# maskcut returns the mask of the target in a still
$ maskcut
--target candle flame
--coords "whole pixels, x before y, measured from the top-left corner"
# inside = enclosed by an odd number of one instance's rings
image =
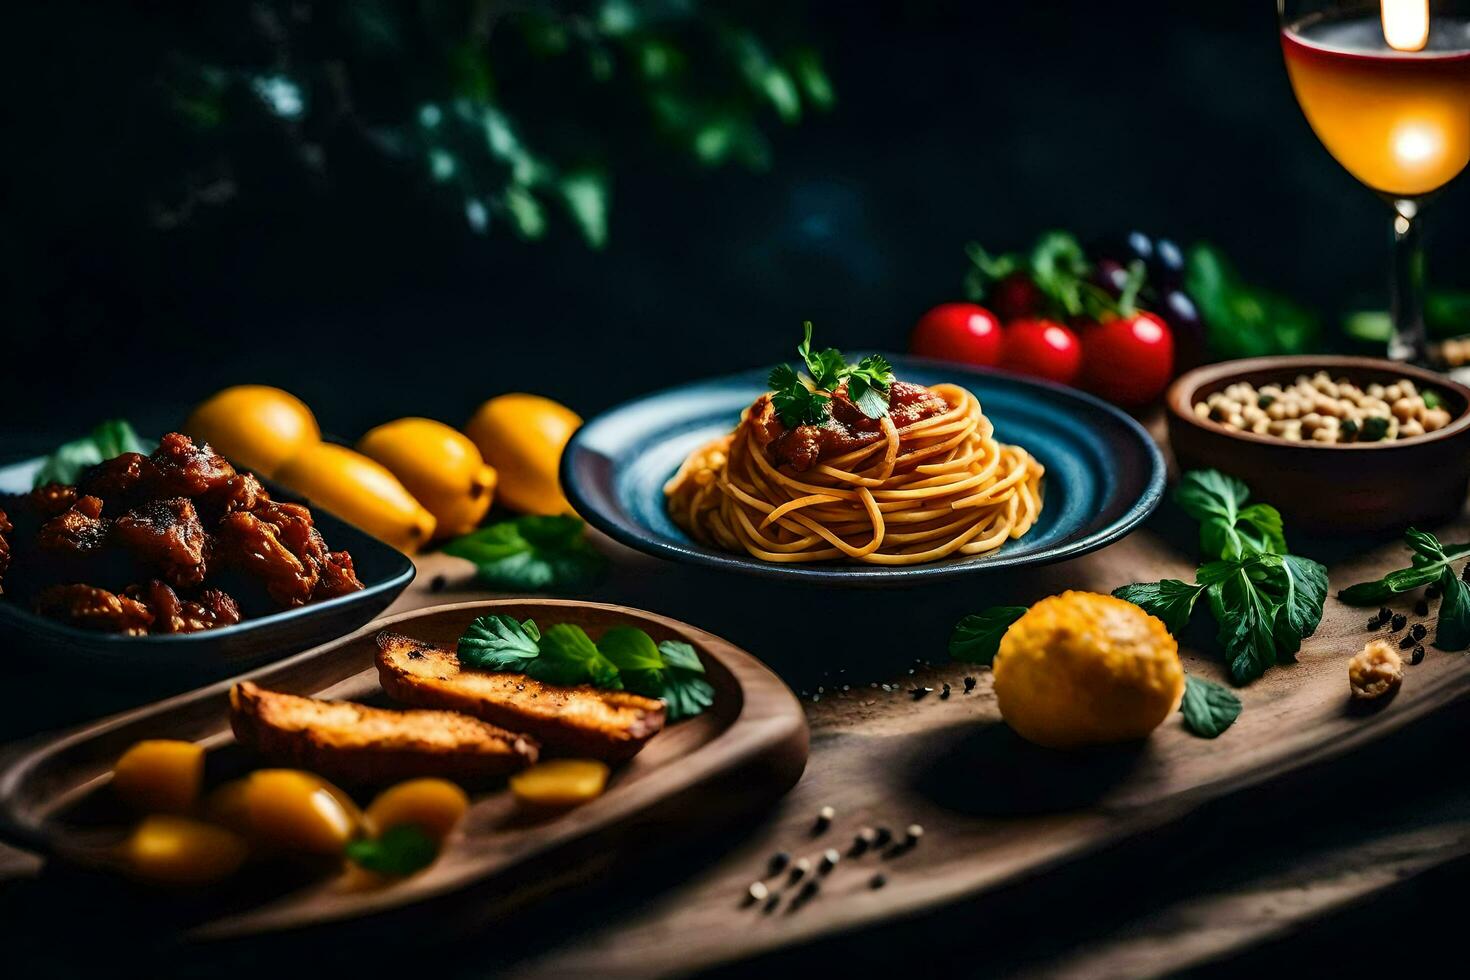
[[[1429,0],[1381,0],[1381,11],[1384,36],[1389,46],[1398,51],[1412,52],[1421,50],[1426,46],[1430,29]]]

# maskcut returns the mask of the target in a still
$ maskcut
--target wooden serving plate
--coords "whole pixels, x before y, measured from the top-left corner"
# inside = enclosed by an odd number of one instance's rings
[[[632,608],[567,600],[525,599],[459,603],[387,617],[343,638],[245,676],[268,688],[315,697],[383,702],[374,662],[374,634],[385,628],[450,648],[473,618],[492,612],[583,626],[595,637],[612,625],[637,625],[657,640],[687,641],[698,651],[717,696],[711,710],[665,729],[635,758],[615,771],[604,796],[576,809],[538,817],[523,812],[503,786],[478,793],[460,831],[428,870],[384,887],[351,889],[340,876],[309,877],[284,887],[281,880],[231,882],[202,893],[163,897],[100,872],[91,873],[88,890],[123,892],[129,900],[108,902],[108,911],[164,923],[163,932],[189,939],[227,939],[337,924],[369,927],[386,913],[412,910],[438,931],[505,914],[567,879],[601,869],[634,846],[646,857],[658,842],[740,818],[780,797],[799,779],[807,759],[808,732],[804,714],[790,690],[755,658],[723,640],[683,623]],[[143,738],[189,739],[208,747],[207,784],[268,764],[236,744],[229,726],[228,692],[233,681],[227,681],[72,730],[18,744],[0,756],[0,831],[24,846],[83,865],[112,837],[120,837],[122,816],[106,791],[112,764],[129,745]]]

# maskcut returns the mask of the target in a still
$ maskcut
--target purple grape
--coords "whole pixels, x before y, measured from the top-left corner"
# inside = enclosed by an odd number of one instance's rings
[[[1207,341],[1206,327],[1193,300],[1183,290],[1171,289],[1162,294],[1156,312],[1170,325],[1175,345],[1175,367],[1176,373],[1204,363]]]
[[[1129,271],[1124,263],[1112,258],[1101,258],[1095,262],[1092,277],[1095,283],[1115,299],[1121,295],[1127,284],[1129,277]]]
[[[1136,230],[1128,233],[1125,240],[1126,250],[1125,260],[1140,259],[1150,265],[1153,261],[1155,249],[1153,240],[1146,234]]]
[[[1153,242],[1153,258],[1149,265],[1150,278],[1160,289],[1177,289],[1183,278],[1185,261],[1182,251],[1172,240],[1161,238]]]

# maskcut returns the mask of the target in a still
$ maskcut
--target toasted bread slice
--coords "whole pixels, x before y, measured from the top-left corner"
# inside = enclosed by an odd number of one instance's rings
[[[231,689],[231,724],[238,741],[274,761],[292,764],[333,779],[353,783],[377,784],[430,775],[471,782],[524,769],[537,761],[539,747],[532,738],[500,729],[483,721],[453,711],[389,710],[350,702],[321,700],[266,690],[244,680]]]
[[[665,707],[661,701],[622,691],[601,690],[587,685],[567,687],[545,684],[523,674],[461,669],[455,652],[385,631],[377,634],[379,678],[384,691],[392,698],[412,705],[461,711],[516,731],[524,731],[558,753],[621,762],[637,753],[664,725]]]

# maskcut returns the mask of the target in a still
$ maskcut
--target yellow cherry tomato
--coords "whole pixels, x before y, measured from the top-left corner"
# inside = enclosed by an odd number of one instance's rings
[[[468,533],[480,523],[493,501],[497,475],[494,469],[486,465],[478,448],[468,437],[444,423],[424,418],[404,418],[381,425],[367,432],[358,443],[357,450],[389,469],[413,496],[436,518],[438,537],[454,537]]]
[[[144,740],[135,744],[120,757],[113,770],[112,785],[114,793],[129,806],[142,813],[185,813],[193,808],[199,797],[203,776],[205,754],[202,747],[192,742],[176,740]]]
[[[363,817],[349,796],[327,781],[309,772],[286,769],[257,770],[248,777],[244,794],[244,806],[252,838],[271,848],[298,853],[334,856],[341,855],[347,843],[357,836]]]
[[[582,804],[598,797],[604,790],[610,771],[608,765],[600,761],[575,759],[555,759],[539,763],[510,777],[509,784],[515,796],[523,802],[537,806],[550,807],[564,807]]]
[[[376,837],[397,826],[414,825],[440,844],[453,830],[468,809],[469,801],[465,791],[454,783],[433,777],[406,781],[389,788],[376,797],[366,810],[364,816],[369,834]]]
[[[318,443],[289,458],[276,472],[275,479],[289,489],[400,550],[413,552],[432,538],[436,527],[435,517],[420,504],[391,472],[380,464],[349,448],[329,443]]]
[[[224,389],[199,405],[184,423],[183,431],[195,439],[207,442],[217,451],[233,462],[266,477],[273,477],[280,464],[306,447],[320,442],[321,434],[317,421],[310,410],[300,399],[278,388],[260,385],[242,385]]]
[[[156,814],[145,818],[121,846],[120,855],[128,872],[143,880],[173,886],[196,886],[208,884],[227,878],[242,866],[249,854],[248,844],[240,835],[221,827],[185,817]]]
[[[563,448],[583,421],[573,411],[551,400],[533,394],[515,393],[496,397],[484,403],[466,425],[466,433],[480,449],[486,463],[498,472],[500,500],[510,508],[529,514],[554,515],[572,512],[560,486],[558,472]]]

